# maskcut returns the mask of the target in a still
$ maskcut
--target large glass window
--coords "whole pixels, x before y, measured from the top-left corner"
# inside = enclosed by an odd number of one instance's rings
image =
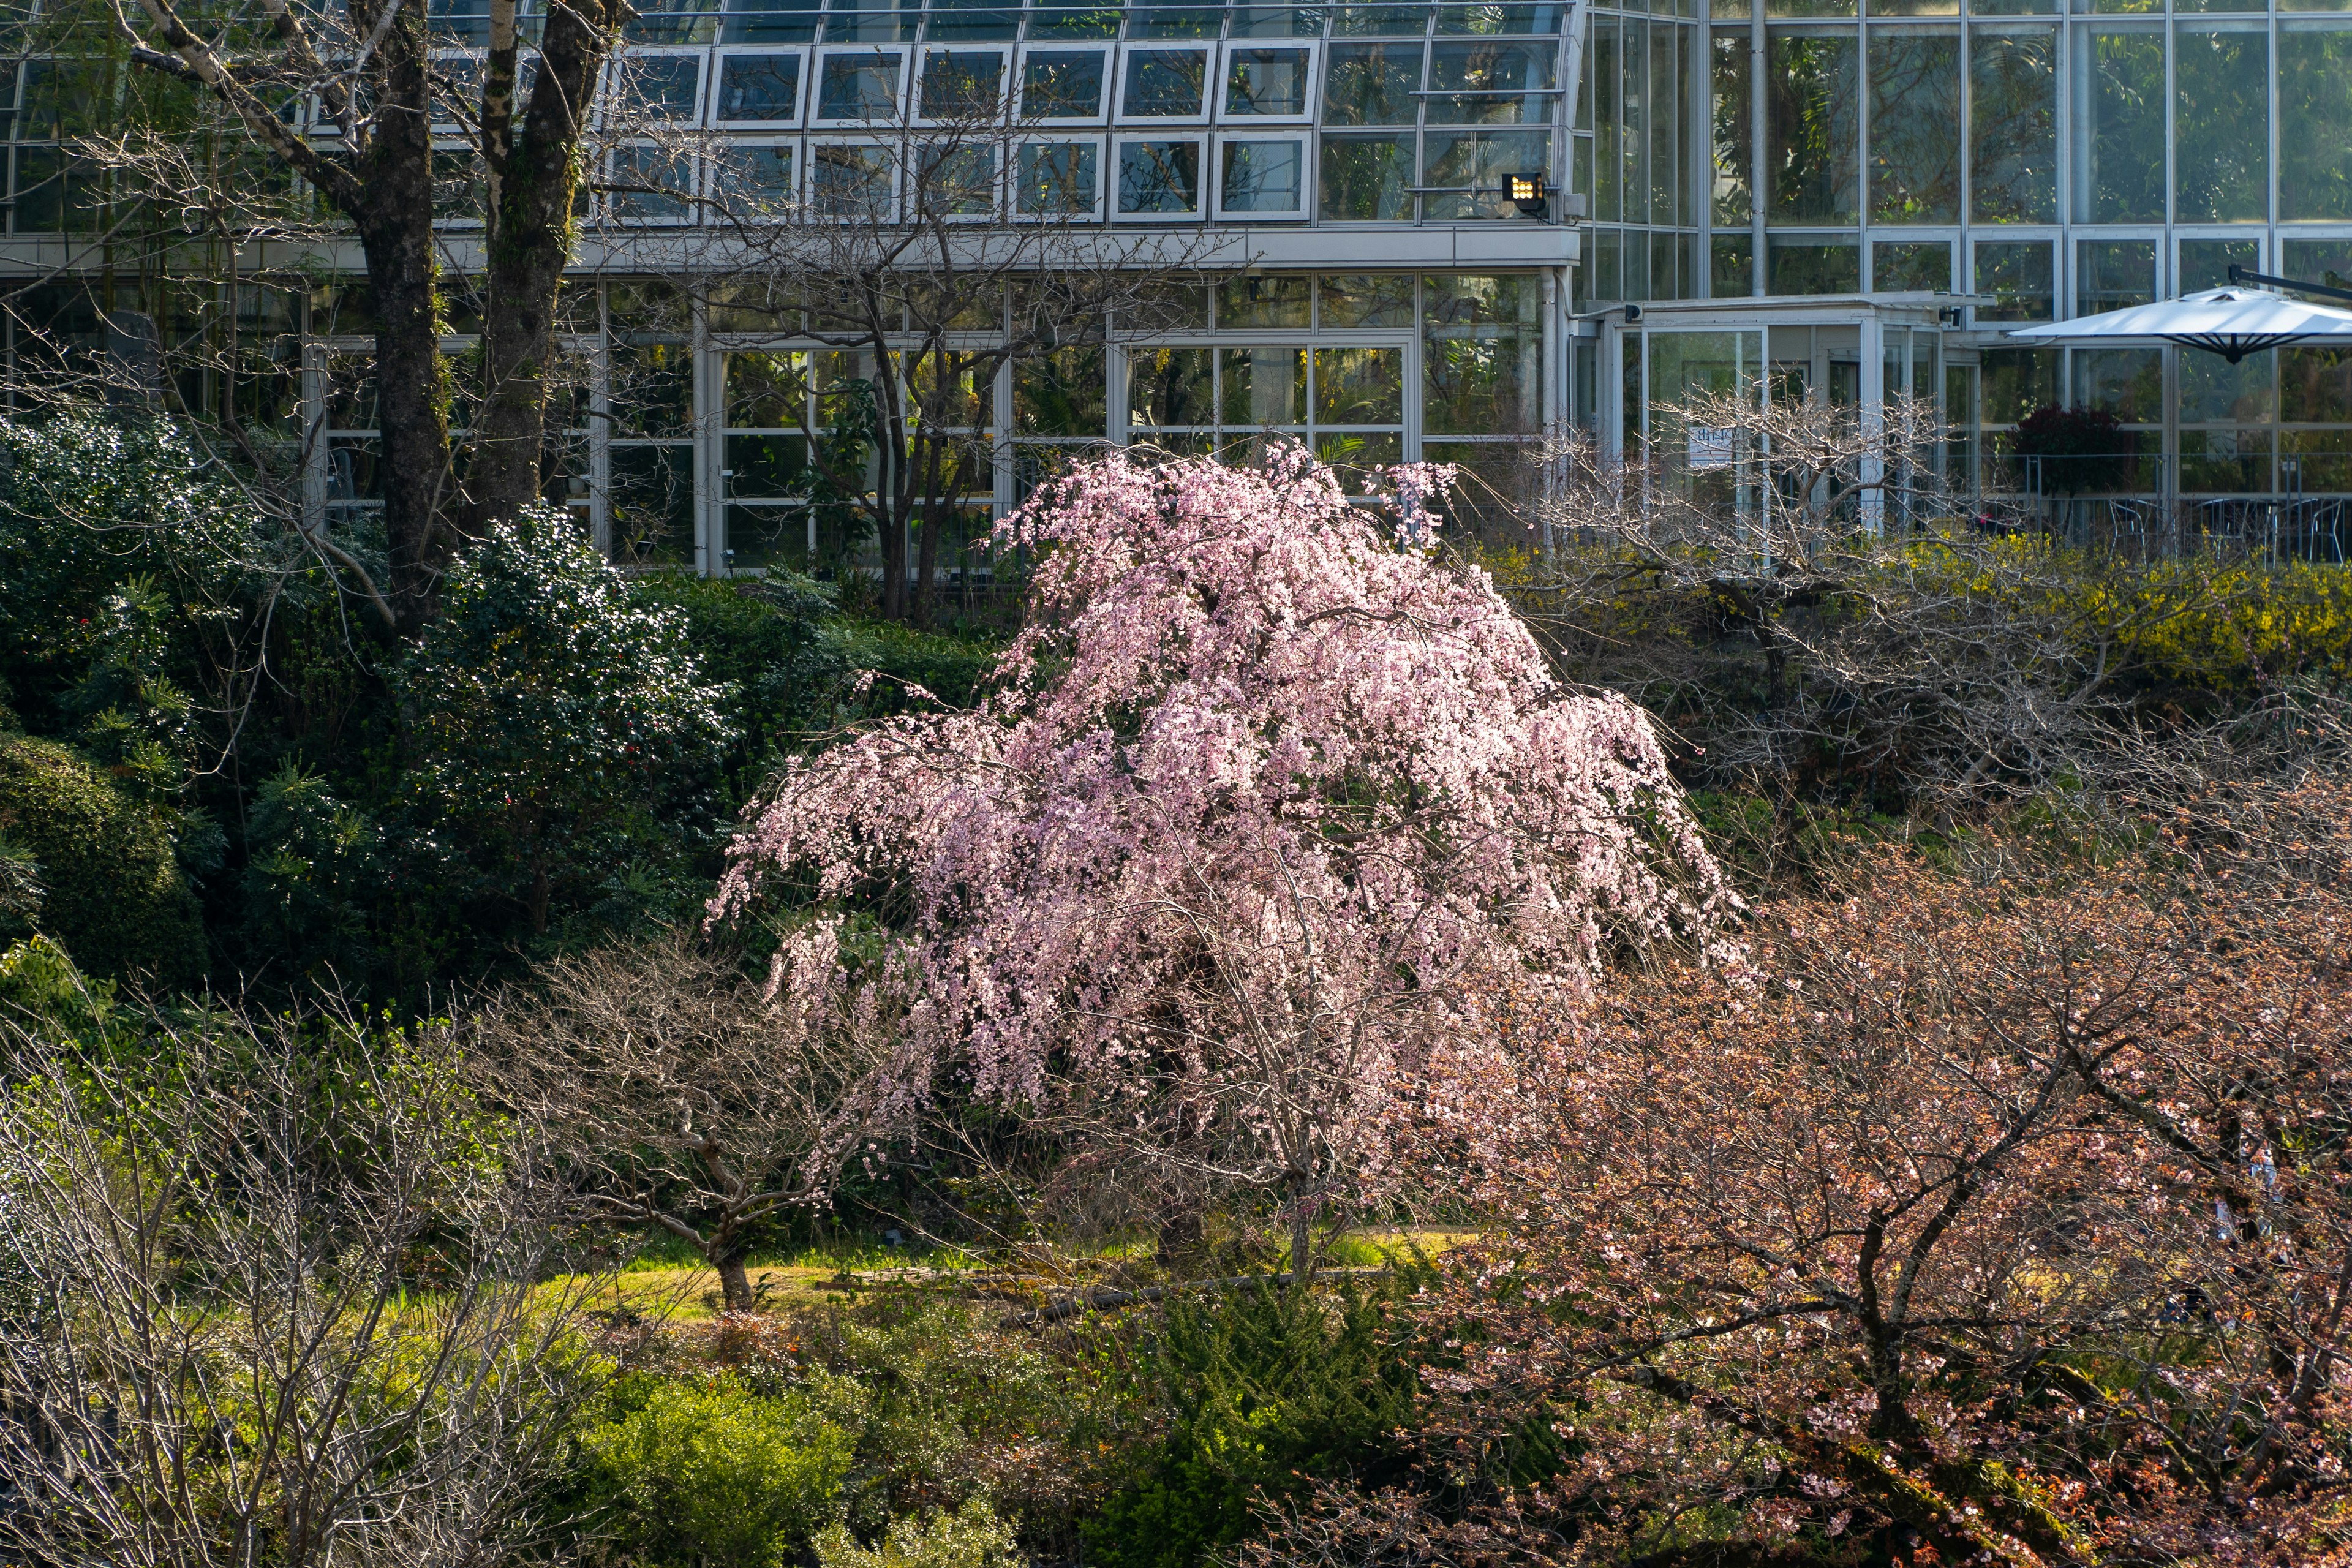
[[[1853,222],[1859,217],[1860,179],[1858,44],[1851,33],[1775,28],[1768,39],[1767,157],[1770,222],[1790,224]]]
[[[1327,221],[1409,222],[1414,215],[1409,188],[1413,183],[1414,151],[1412,134],[1328,134],[1322,138],[1318,214]]]
[[[1004,54],[996,50],[933,49],[925,51],[920,85],[920,112],[928,119],[968,121],[993,118],[1000,111],[1004,86]]]
[[[1410,125],[1417,121],[1417,92],[1422,84],[1422,47],[1418,44],[1333,45],[1326,54],[1323,122],[1329,125]]]
[[[1507,181],[1515,173],[1549,177],[1550,135],[1541,132],[1488,132],[1444,133],[1425,132],[1423,185],[1440,189],[1427,197],[1427,215],[1437,221],[1514,217],[1517,213],[1507,192]]]
[[[2096,314],[2152,302],[2156,296],[2157,245],[2154,239],[2078,240],[2076,249],[2074,314],[2078,316]]]
[[[1032,50],[1024,58],[1020,113],[1026,119],[1095,119],[1103,112],[1105,55],[1097,50]]]
[[[614,109],[624,125],[655,122],[690,122],[697,118],[702,55],[628,53],[614,66]]]
[[[751,123],[789,123],[798,116],[802,58],[797,53],[777,54],[733,54],[721,56],[715,107],[717,120],[722,124]]]
[[[1870,206],[1872,222],[1890,224],[1948,224],[1958,220],[1960,203],[1960,54],[1958,32],[1876,29],[1869,43]]]
[[[1015,167],[1015,212],[1023,216],[1080,216],[1095,213],[1099,204],[1101,148],[1096,142],[1029,143],[1019,148]]]
[[[2167,215],[2165,194],[2165,38],[2160,29],[2121,30],[2101,27],[2078,34],[2075,103],[2075,221],[2101,223],[2163,222]]]
[[[2230,268],[2232,264],[2252,271],[2263,271],[2260,238],[2250,237],[2243,238],[2188,237],[2179,240],[2178,271],[2173,292],[2187,293],[2227,286]]]
[[[1767,293],[1773,296],[1836,295],[1858,293],[1861,289],[1860,240],[1851,237],[1773,236],[1769,238],[1767,252]]]
[[[1996,303],[1977,309],[1976,319],[1980,321],[2034,321],[2053,319],[2054,303],[2053,247],[2050,241],[1978,242],[1975,246],[1975,293],[1994,295]]]
[[[1276,140],[1225,140],[1220,144],[1220,212],[1229,214],[1261,216],[1303,216],[1304,142],[1295,137]]]
[[[1950,292],[1953,278],[1950,241],[1944,240],[1915,242],[1875,242],[1872,248],[1872,288],[1874,291],[1894,292],[1920,291]]]
[[[1530,276],[1487,277],[1437,274],[1423,279],[1423,428],[1431,435],[1496,435],[1535,432],[1540,425],[1540,284]]]
[[[1118,212],[1122,215],[1197,215],[1201,210],[1201,180],[1202,145],[1197,139],[1133,141],[1122,141],[1118,148]]]
[[[1414,316],[1414,280],[1410,274],[1326,274],[1318,279],[1318,322],[1324,330],[1412,326]]]
[[[1126,57],[1125,81],[1120,113],[1129,118],[1194,118],[1203,113],[1206,52],[1202,50],[1145,49],[1129,51]]]
[[[1538,123],[1549,121],[1559,50],[1555,44],[1484,43],[1434,44],[1430,53],[1429,83],[1431,97],[1428,116],[1429,123]]]
[[[1970,35],[1970,216],[1976,222],[2053,222],[2057,218],[2057,34],[2051,28],[1995,32],[1979,28]]]
[[[2280,121],[2279,221],[2352,221],[2352,29],[2285,24],[2279,32],[2278,93]]]
[[[895,51],[871,50],[824,56],[819,79],[817,114],[820,119],[846,121],[887,121],[896,114],[902,57]]]
[[[2179,27],[2175,40],[2175,120],[2176,222],[2263,221],[2268,215],[2268,32],[2241,26]]]
[[[1711,198],[1712,223],[1717,226],[1745,226],[1753,216],[1752,171],[1753,154],[1750,37],[1747,31],[1716,31],[1711,43],[1713,178]]]
[[[1227,117],[1259,116],[1299,117],[1307,111],[1308,50],[1301,48],[1235,48],[1229,57],[1223,110]]]

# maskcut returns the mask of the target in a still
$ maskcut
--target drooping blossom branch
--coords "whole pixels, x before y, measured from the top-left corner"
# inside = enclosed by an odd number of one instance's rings
[[[1528,631],[1480,574],[1452,568],[1374,506],[1349,504],[1329,471],[1286,447],[1257,469],[1113,455],[1076,469],[1003,526],[998,542],[1035,551],[1029,618],[973,711],[898,717],[788,769],[751,812],[711,913],[739,918],[762,897],[878,912],[928,982],[908,1026],[926,1033],[932,1065],[961,1072],[983,1100],[1082,1120],[1203,1187],[1282,1191],[1299,1268],[1315,1213],[1377,1196],[1391,1181],[1384,1149],[1398,1079],[1481,1070],[1480,972],[1507,969],[1565,994],[1584,995],[1616,951],[1671,936],[1715,945],[1734,904],[1678,795],[1646,717],[1630,702],[1562,688]],[[1392,474],[1409,516],[1443,492],[1444,470]]]

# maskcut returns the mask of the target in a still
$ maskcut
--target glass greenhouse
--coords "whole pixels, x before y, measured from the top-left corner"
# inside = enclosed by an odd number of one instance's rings
[[[1962,490],[1998,494],[2021,483],[2004,433],[2036,405],[2109,408],[2144,442],[2138,487],[2169,496],[2352,492],[2352,353],[2284,348],[2234,364],[2170,347],[2018,348],[2005,327],[2111,310],[2221,282],[2231,265],[2340,285],[2352,276],[2352,0],[1662,0],[1653,12],[1571,5],[1080,5],[672,0],[630,23],[623,80],[636,122],[681,131],[606,146],[605,230],[583,247],[564,322],[579,366],[571,500],[617,554],[724,571],[807,558],[819,526],[777,478],[827,375],[856,374],[782,318],[630,270],[645,245],[685,246],[723,194],[756,188],[816,214],[887,184],[890,135],[981,100],[1006,102],[1022,132],[971,172],[973,222],[1078,221],[1116,241],[1176,232],[1201,236],[1199,283],[1149,334],[1106,329],[1002,372],[973,403],[1001,457],[974,516],[1014,505],[1040,452],[1134,439],[1204,451],[1284,431],[1339,461],[1462,461],[1507,497],[1538,482],[1544,433],[1580,425],[1610,453],[1637,452],[1655,405],[1699,386],[1747,385],[1866,406],[1898,392],[1939,400],[1956,435],[1937,458]],[[127,198],[76,151],[102,116],[83,68],[33,57],[15,77],[8,248],[26,315],[65,340],[117,332],[124,290],[140,287],[166,341],[180,307],[93,237]],[[257,256],[215,302],[278,371],[238,391],[312,433],[308,484],[319,508],[366,508],[373,481],[368,310],[351,249],[316,239]],[[430,0],[455,79],[488,33],[487,0]],[[463,146],[451,126],[447,244],[458,272],[469,240]]]

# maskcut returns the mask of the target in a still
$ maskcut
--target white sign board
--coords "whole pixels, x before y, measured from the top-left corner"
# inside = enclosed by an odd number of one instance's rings
[[[1707,427],[1693,426],[1688,429],[1687,467],[1693,470],[1726,468],[1734,466],[1736,430],[1729,427]]]

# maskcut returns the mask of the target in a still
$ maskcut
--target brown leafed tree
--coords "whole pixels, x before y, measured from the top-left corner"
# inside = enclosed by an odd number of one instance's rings
[[[2344,1004],[2352,973],[2352,839],[2339,779],[2240,789],[2158,820],[2125,856],[2058,861],[2000,842],[1954,873],[1897,850],[1871,856],[1842,893],[1762,910],[1746,970],[1671,971],[1630,987],[1599,1016],[1565,1024],[1531,1006],[1517,1016],[1523,1081],[1503,1102],[1433,1118],[1434,1153],[1479,1156],[1465,1194],[1497,1217],[1493,1237],[1452,1259],[1428,1306],[1431,1473],[1522,1548],[1560,1560],[1621,1552],[1653,1563],[1856,1556],[1858,1562],[2307,1563],[2341,1561],[2352,1446],[2352,1057]],[[1293,1520],[1282,1560],[1432,1561],[1398,1546],[1395,1506],[1336,1496]]]

